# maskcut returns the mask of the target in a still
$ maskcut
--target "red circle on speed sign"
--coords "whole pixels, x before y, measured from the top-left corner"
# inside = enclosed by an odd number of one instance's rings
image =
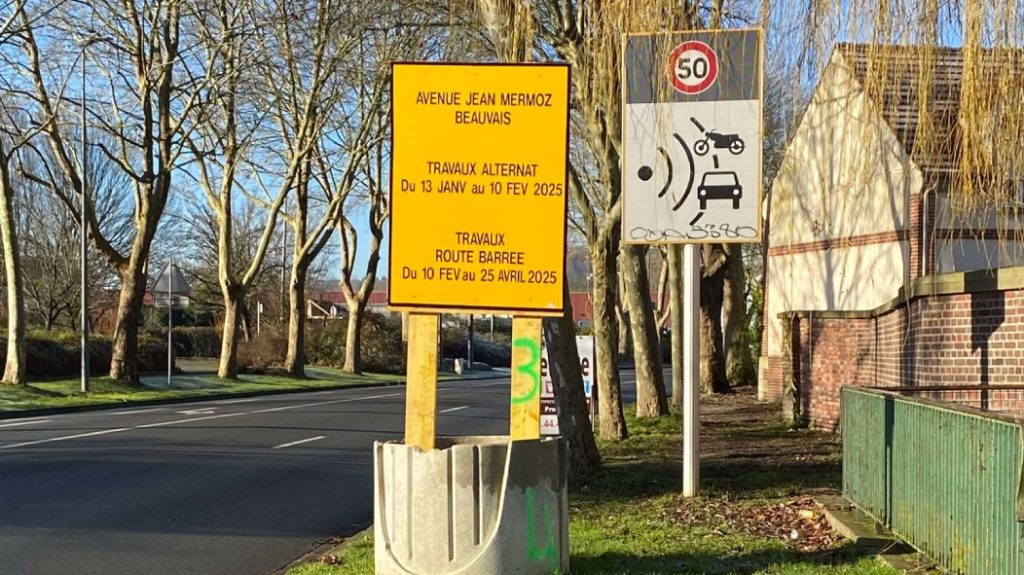
[[[715,51],[707,44],[701,41],[686,41],[675,47],[670,54],[669,61],[669,70],[673,85],[679,92],[690,95],[697,94],[706,90],[717,80],[718,72],[718,60]]]

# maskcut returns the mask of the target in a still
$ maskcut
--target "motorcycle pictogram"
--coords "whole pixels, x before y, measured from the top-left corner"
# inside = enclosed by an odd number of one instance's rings
[[[698,155],[703,156],[707,154],[713,143],[715,149],[728,149],[732,154],[737,155],[741,154],[745,148],[745,143],[738,134],[722,134],[713,129],[709,131],[695,118],[691,117],[691,121],[701,132],[706,137],[694,143],[694,152]]]

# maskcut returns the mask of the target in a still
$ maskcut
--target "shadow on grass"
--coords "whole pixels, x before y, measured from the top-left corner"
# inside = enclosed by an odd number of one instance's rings
[[[758,497],[770,495],[803,493],[812,494],[818,491],[831,491],[841,488],[841,461],[794,462],[783,465],[753,461],[749,458],[742,459],[709,461],[702,464],[702,486],[705,490],[710,489],[710,494],[726,494],[735,498]]]
[[[681,487],[681,471],[677,462],[670,460],[656,461],[648,460],[606,462],[603,468],[588,479],[584,486],[576,490],[583,497],[598,497],[604,499],[627,501],[678,493]]]
[[[729,555],[674,553],[646,556],[624,553],[603,553],[593,556],[573,556],[571,566],[573,574],[645,574],[753,575],[763,573],[776,573],[776,569],[802,567],[809,570],[830,567],[853,566],[869,556],[851,545],[837,549],[818,553],[805,553],[789,550],[759,551]]]
[[[702,461],[702,493],[707,496],[726,495],[733,499],[826,492],[841,488],[841,462],[835,461],[779,464],[763,463],[744,458],[733,460]],[[642,460],[633,462],[619,462],[609,463],[582,486],[573,490],[580,496],[627,501],[680,493],[681,485],[681,469],[678,461],[669,460],[659,461]]]

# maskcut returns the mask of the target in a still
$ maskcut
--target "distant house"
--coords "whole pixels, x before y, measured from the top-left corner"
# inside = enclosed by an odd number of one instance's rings
[[[966,225],[952,218],[950,202],[959,147],[967,128],[983,134],[986,126],[966,128],[961,125],[960,102],[964,55],[958,49],[939,49],[923,53],[912,47],[845,45],[836,47],[785,154],[780,170],[771,187],[764,328],[759,388],[769,399],[781,396],[783,384],[784,327],[778,314],[791,311],[871,310],[897,297],[914,279],[931,274],[1003,267],[1024,264],[1024,251],[1018,233],[1017,213],[990,210]],[[1009,229],[1012,241],[999,243]],[[924,144],[923,131],[933,134]]]

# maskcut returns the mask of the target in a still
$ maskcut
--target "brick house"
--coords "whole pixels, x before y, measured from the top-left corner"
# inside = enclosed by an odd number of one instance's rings
[[[959,49],[939,49],[926,57],[911,47],[837,45],[793,136],[771,189],[763,340],[759,379],[759,395],[774,400],[784,395],[784,382],[800,369],[816,369],[819,385],[827,372],[840,383],[907,385],[907,353],[918,353],[914,363],[929,355],[903,348],[908,338],[918,342],[925,322],[934,330],[942,322],[908,309],[912,298],[928,296],[927,285],[987,285],[983,280],[964,280],[971,272],[1024,264],[1024,242],[1019,240],[1017,214],[997,211],[981,214],[967,227],[951,217],[950,197],[956,154],[964,129],[959,116],[963,57]],[[839,360],[826,364],[825,344]],[[804,364],[795,355],[820,352]],[[927,128],[934,135],[924,145],[920,134]],[[878,323],[881,317],[896,322],[897,317],[907,325]],[[961,292],[947,291],[933,296],[952,298]],[[922,102],[920,86],[928,86],[926,101]],[[895,353],[888,364],[878,354]],[[880,331],[893,331],[887,344]],[[887,370],[899,372],[897,377],[883,377]]]

